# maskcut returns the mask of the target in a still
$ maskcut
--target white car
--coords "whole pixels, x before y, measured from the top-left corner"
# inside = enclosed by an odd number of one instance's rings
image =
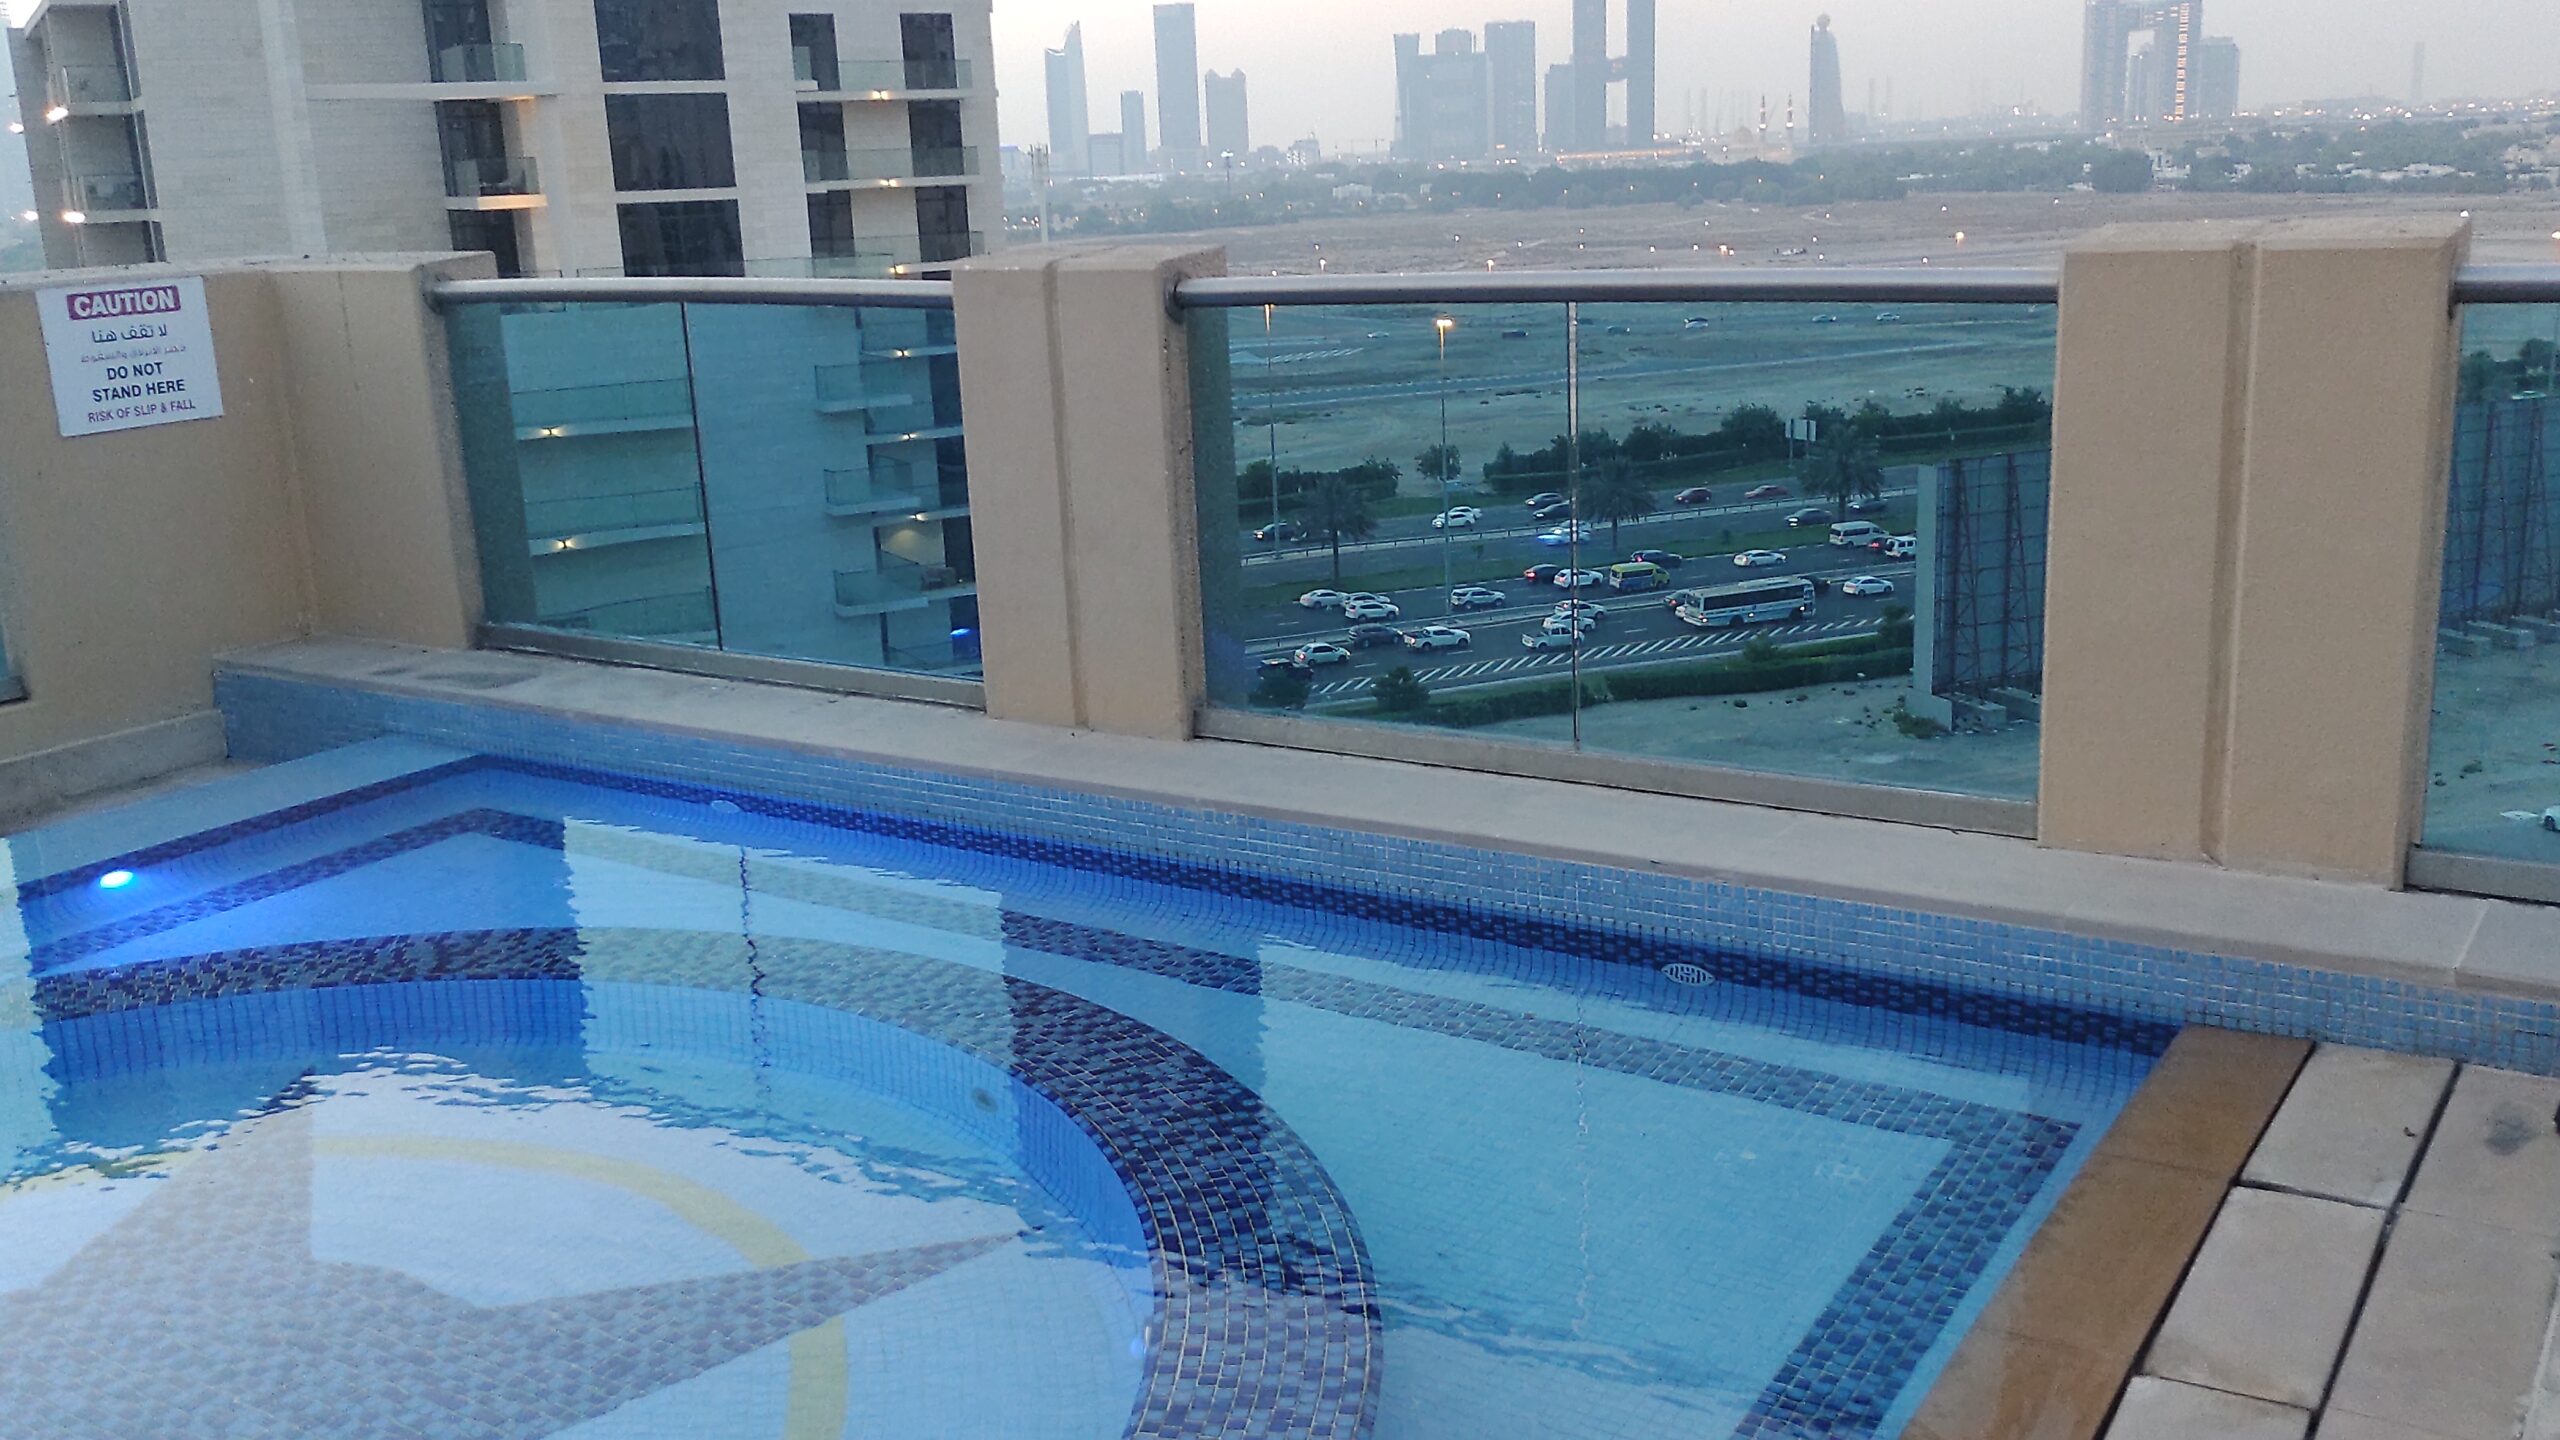
[[[1589,543],[1593,538],[1594,531],[1589,521],[1555,527],[1537,536],[1537,543],[1544,546],[1559,547],[1577,543]]]
[[[1602,585],[1606,578],[1600,571],[1588,569],[1578,570],[1568,570],[1558,572],[1553,583],[1562,588],[1573,590]]]
[[[1839,590],[1845,596],[1889,596],[1895,593],[1895,586],[1889,580],[1871,575],[1862,575],[1840,582]]]
[[[1342,646],[1326,642],[1316,642],[1300,648],[1293,654],[1296,664],[1309,667],[1347,664],[1354,658],[1351,652]]]
[[[1429,625],[1408,633],[1404,638],[1404,644],[1408,649],[1420,652],[1470,648],[1472,635],[1466,630],[1444,625]]]
[[[1766,550],[1750,550],[1734,555],[1733,562],[1737,567],[1752,568],[1781,565],[1788,561],[1785,552]]]
[[[2541,818],[2540,824],[2546,831],[2560,833],[2560,806],[2555,806],[2545,811]]]
[[[1595,602],[1576,598],[1557,602],[1551,613],[1556,616],[1567,616],[1579,614],[1595,623],[1606,618],[1606,612]]]
[[[1539,629],[1524,633],[1522,637],[1523,646],[1534,651],[1569,649],[1576,643],[1576,637],[1568,630],[1553,631]]]
[[[1388,621],[1400,618],[1401,608],[1392,602],[1369,596],[1355,596],[1346,600],[1342,607],[1344,619],[1352,621]]]
[[[1597,626],[1596,621],[1588,616],[1577,617],[1565,615],[1550,615],[1542,622],[1541,631],[1551,635],[1589,635]]]
[[[1431,522],[1433,529],[1472,528],[1482,520],[1484,512],[1480,508],[1460,505],[1434,517]]]
[[[1482,586],[1460,586],[1449,593],[1449,604],[1456,609],[1468,610],[1500,607],[1507,603],[1507,597],[1502,591]]]
[[[1300,595],[1297,602],[1302,608],[1317,609],[1340,609],[1349,597],[1343,592],[1327,589],[1317,589]]]

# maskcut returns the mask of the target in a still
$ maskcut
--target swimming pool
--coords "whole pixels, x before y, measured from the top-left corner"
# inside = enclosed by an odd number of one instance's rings
[[[1236,869],[381,740],[12,840],[17,907],[0,925],[0,1347],[0,1407],[39,1435],[370,1433],[615,1436],[1889,1436],[1900,1427],[2010,1262],[2169,1038],[2166,1028],[1591,931],[1517,909],[1459,909]]]

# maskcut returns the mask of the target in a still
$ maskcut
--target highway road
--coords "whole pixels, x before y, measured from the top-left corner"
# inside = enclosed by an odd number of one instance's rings
[[[1738,495],[1762,482],[1743,482],[1723,487],[1734,498],[1706,506],[1671,506],[1667,493],[1659,496],[1667,507],[1646,518],[1624,522],[1619,530],[1624,549],[1651,548],[1658,543],[1643,537],[1670,529],[1696,529],[1710,523],[1745,534],[1782,529],[1787,515],[1811,506],[1830,508],[1826,500],[1796,496],[1756,502],[1741,502]],[[1531,523],[1517,518],[1527,513],[1517,499],[1456,493],[1452,504],[1474,505],[1486,512],[1481,522],[1449,533],[1461,569],[1474,562],[1467,558],[1479,543],[1511,541],[1533,545],[1536,535],[1557,528],[1554,523]],[[1432,528],[1430,515],[1381,520],[1372,538],[1342,545],[1345,559],[1391,551],[1412,551],[1407,560],[1435,557],[1443,533]],[[1241,527],[1247,574],[1293,560],[1315,559],[1329,564],[1330,546],[1303,542],[1271,545],[1251,539],[1252,526]],[[1911,522],[1909,500],[1917,493],[1910,487],[1883,490],[1890,512],[1865,517],[1906,534]],[[1595,523],[1595,541],[1584,550],[1605,549],[1609,527]],[[1345,588],[1358,589],[1347,571]],[[1820,530],[1807,537],[1819,543]]]

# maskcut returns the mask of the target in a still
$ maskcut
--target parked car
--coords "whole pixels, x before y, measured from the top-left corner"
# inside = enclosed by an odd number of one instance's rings
[[[1744,491],[1743,500],[1764,500],[1788,498],[1792,493],[1787,486],[1776,484],[1763,484]]]
[[[1294,659],[1301,666],[1312,667],[1348,664],[1353,658],[1349,650],[1339,645],[1326,642],[1315,642],[1302,647],[1295,652]]]
[[[1840,593],[1846,596],[1866,597],[1871,596],[1889,596],[1895,593],[1895,586],[1888,580],[1868,574],[1841,581],[1839,585]]]
[[[1541,622],[1541,630],[1546,634],[1588,636],[1597,626],[1597,622],[1589,616],[1551,615]]]
[[[1480,508],[1469,506],[1458,506],[1434,517],[1431,522],[1433,529],[1471,528],[1481,521],[1484,513]]]
[[[1400,618],[1401,608],[1392,602],[1368,597],[1356,597],[1347,601],[1343,608],[1343,615],[1349,621],[1388,621]]]
[[[1574,590],[1605,584],[1606,577],[1603,572],[1589,569],[1560,571],[1551,582],[1562,588]]]
[[[1367,623],[1352,626],[1348,632],[1345,643],[1352,648],[1363,649],[1400,643],[1404,638],[1401,632],[1391,625],[1376,623]]]
[[[1462,586],[1450,591],[1449,603],[1452,608],[1463,610],[1497,608],[1507,603],[1504,592],[1481,586]]]
[[[1685,557],[1675,553],[1656,549],[1646,549],[1634,552],[1629,558],[1631,563],[1645,563],[1655,565],[1666,570],[1677,570],[1685,564]]]
[[[1824,507],[1807,507],[1788,514],[1786,522],[1792,529],[1813,526],[1827,526],[1833,524],[1837,518],[1833,512]]]
[[[1881,514],[1889,509],[1889,502],[1880,498],[1861,498],[1850,502],[1847,507],[1848,513],[1855,515]]]
[[[1530,518],[1539,522],[1553,522],[1563,520],[1569,520],[1572,516],[1572,506],[1567,502],[1560,500],[1554,503],[1543,506],[1533,511]]]
[[[1307,539],[1306,529],[1294,522],[1281,521],[1259,528],[1253,532],[1253,539],[1262,543],[1287,543]]]
[[[1297,602],[1302,608],[1317,609],[1339,609],[1349,597],[1344,592],[1328,589],[1317,589],[1300,595]]]
[[[1558,504],[1564,503],[1567,497],[1555,492],[1542,492],[1528,498],[1524,503],[1525,508],[1533,512]]]
[[[1528,567],[1523,573],[1523,578],[1533,584],[1549,584],[1565,567],[1552,563],[1541,563]]]
[[[1594,535],[1593,527],[1589,522],[1567,523],[1537,535],[1537,543],[1544,546],[1557,547],[1580,543],[1590,543]]]
[[[1469,631],[1441,624],[1422,627],[1404,636],[1403,643],[1410,650],[1422,652],[1470,648],[1472,638]]]
[[[1765,550],[1749,550],[1733,556],[1733,562],[1737,567],[1753,568],[1786,564],[1787,557],[1784,552]]]
[[[1578,638],[1570,629],[1551,631],[1541,628],[1525,632],[1522,636],[1522,644],[1532,651],[1570,649]]]
[[[1684,506],[1707,505],[1713,503],[1713,493],[1709,487],[1697,486],[1679,490],[1673,497],[1675,504]]]

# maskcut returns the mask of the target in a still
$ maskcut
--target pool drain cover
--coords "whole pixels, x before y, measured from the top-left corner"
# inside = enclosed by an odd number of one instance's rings
[[[1715,976],[1700,966],[1687,962],[1672,962],[1662,967],[1660,973],[1666,978],[1683,986],[1702,986],[1715,983]]]

